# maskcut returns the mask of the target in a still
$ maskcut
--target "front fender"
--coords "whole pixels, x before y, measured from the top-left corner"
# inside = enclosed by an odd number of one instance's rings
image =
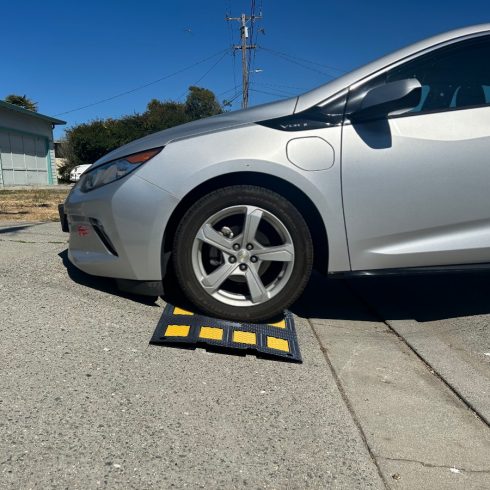
[[[180,200],[187,196],[200,185],[214,178],[239,172],[252,172],[272,176],[287,181],[298,188],[313,202],[324,222],[328,237],[329,255],[329,271],[334,272],[350,270],[342,208],[340,170],[339,162],[327,170],[317,171],[308,171],[298,168],[289,161],[286,154],[287,143],[292,137],[288,133],[256,125],[244,127],[174,142],[165,147],[158,160],[151,161],[138,171],[138,176],[160,187]]]

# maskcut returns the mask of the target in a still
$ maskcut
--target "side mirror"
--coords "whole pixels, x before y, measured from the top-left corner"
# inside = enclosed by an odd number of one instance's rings
[[[359,122],[384,117],[393,112],[413,109],[420,103],[422,92],[422,87],[419,81],[414,78],[396,81],[372,88],[365,94],[360,104],[360,108],[348,116],[352,122]]]

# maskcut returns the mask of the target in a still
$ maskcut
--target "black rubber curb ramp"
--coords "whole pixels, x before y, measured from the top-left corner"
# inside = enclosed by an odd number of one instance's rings
[[[301,363],[302,360],[296,334],[294,320],[292,313],[286,310],[283,319],[275,323],[262,324],[240,323],[208,317],[171,305],[167,304],[154,332],[149,344],[195,347],[200,344],[210,347],[214,350],[232,351],[239,352],[244,350],[254,352],[260,356]]]

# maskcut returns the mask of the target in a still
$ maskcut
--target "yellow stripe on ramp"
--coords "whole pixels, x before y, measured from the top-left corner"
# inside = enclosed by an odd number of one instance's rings
[[[179,307],[175,307],[173,313],[173,314],[178,315],[194,315],[194,313],[180,308]]]
[[[189,333],[190,329],[190,326],[186,325],[168,325],[167,327],[164,335],[170,337],[187,337]]]
[[[268,325],[275,327],[284,329],[285,327],[286,329],[286,324],[285,320],[281,320],[281,321],[275,323],[271,323]]]
[[[273,337],[267,336],[267,347],[271,349],[278,350],[286,352],[290,352],[289,345],[288,341],[284,339],[281,339]]]
[[[256,334],[252,332],[248,332],[237,330],[233,332],[233,342],[251,345],[256,345],[257,341],[256,338]]]
[[[221,341],[223,338],[223,328],[211,327],[204,326],[200,328],[199,338],[204,339],[217,340]]]

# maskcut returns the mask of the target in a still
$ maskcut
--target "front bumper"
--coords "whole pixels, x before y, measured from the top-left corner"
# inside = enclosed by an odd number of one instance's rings
[[[161,281],[163,273],[162,246],[165,227],[178,202],[176,198],[164,190],[133,174],[127,177],[84,194],[75,186],[66,201],[63,210],[66,215],[70,234],[68,255],[69,259],[77,268],[91,275],[115,278],[121,280],[143,282]]]

